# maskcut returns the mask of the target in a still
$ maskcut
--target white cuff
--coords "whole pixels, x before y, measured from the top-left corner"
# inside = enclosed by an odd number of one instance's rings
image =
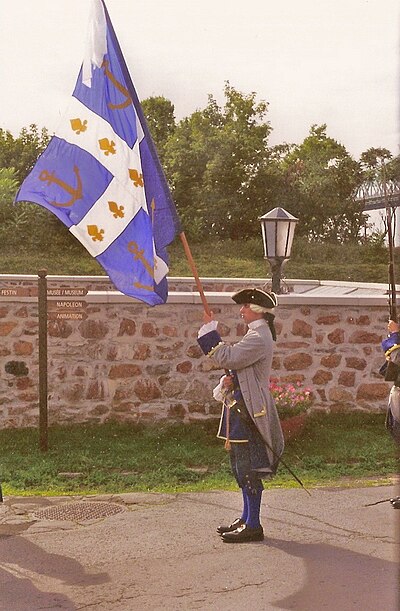
[[[198,333],[198,337],[201,337],[206,334],[216,330],[217,329],[218,321],[214,320],[210,322],[205,324],[199,329]]]
[[[213,389],[213,398],[218,401],[222,401],[224,400],[223,387],[223,380],[225,376],[225,375],[221,377],[219,382],[217,386]]]

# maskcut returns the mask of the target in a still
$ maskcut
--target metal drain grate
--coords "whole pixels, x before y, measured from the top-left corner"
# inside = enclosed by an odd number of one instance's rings
[[[94,520],[109,517],[118,513],[124,510],[122,506],[115,504],[104,502],[76,502],[54,506],[35,512],[35,516],[40,519],[53,520],[76,521]]]

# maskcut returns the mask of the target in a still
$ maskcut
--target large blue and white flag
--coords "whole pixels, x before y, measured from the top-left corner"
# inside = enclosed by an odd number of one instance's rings
[[[167,296],[167,246],[181,229],[174,205],[134,87],[103,0],[93,0],[86,54],[68,109],[53,137],[17,193],[15,201],[31,201],[48,209],[56,215],[104,268],[117,289],[150,305],[165,303]]]

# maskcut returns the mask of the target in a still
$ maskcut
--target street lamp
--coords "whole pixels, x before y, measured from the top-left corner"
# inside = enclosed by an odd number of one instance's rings
[[[278,294],[280,293],[280,281],[283,268],[286,262],[290,257],[295,228],[298,219],[282,208],[277,207],[260,217],[264,250],[264,258],[268,260],[271,266],[272,282],[272,291]]]

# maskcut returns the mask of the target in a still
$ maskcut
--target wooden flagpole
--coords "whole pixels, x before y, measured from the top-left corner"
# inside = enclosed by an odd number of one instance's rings
[[[204,293],[204,292],[197,270],[196,265],[192,256],[191,251],[184,232],[181,232],[179,235],[190,267],[194,278],[196,283],[197,289],[200,295],[204,309],[207,315],[211,315],[210,309]]]

